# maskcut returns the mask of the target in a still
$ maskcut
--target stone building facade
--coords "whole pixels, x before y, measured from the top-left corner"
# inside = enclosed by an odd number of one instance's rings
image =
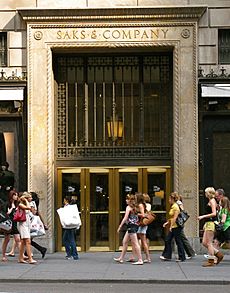
[[[203,204],[202,190],[208,185],[225,187],[230,192],[227,180],[218,178],[219,172],[223,171],[230,160],[229,128],[230,99],[230,35],[230,1],[198,1],[194,0],[166,1],[133,0],[121,1],[69,1],[20,0],[16,1],[0,1],[0,25],[2,41],[2,52],[6,52],[6,61],[2,60],[0,84],[0,95],[2,101],[14,101],[15,112],[0,113],[0,129],[2,133],[15,131],[15,136],[19,137],[18,128],[24,134],[22,142],[15,139],[14,151],[5,154],[7,159],[11,158],[16,176],[16,188],[37,191],[41,200],[41,210],[50,228],[43,240],[52,252],[61,249],[61,233],[55,210],[61,205],[64,193],[72,193],[78,201],[83,223],[79,237],[81,250],[92,250],[96,249],[115,250],[119,248],[120,240],[112,227],[118,225],[122,208],[120,191],[126,191],[131,186],[131,191],[152,192],[151,201],[162,222],[168,207],[168,196],[173,189],[184,195],[184,204],[191,215],[185,231],[195,246],[199,247],[199,225],[196,219]],[[114,128],[112,142],[106,130],[108,125],[107,114],[111,114],[113,126],[118,125],[117,114],[120,110],[123,132],[119,141]],[[206,145],[207,133],[211,137],[215,133],[216,142],[213,155],[213,143]],[[156,131],[149,129],[150,136],[145,135],[149,121],[158,127]],[[214,160],[211,164],[207,153],[222,162],[220,170]],[[6,129],[11,121],[18,121],[19,127]],[[107,202],[99,205],[99,195],[107,198]],[[223,40],[228,37],[220,53],[220,35]],[[136,178],[135,188],[129,184],[132,176]],[[154,111],[155,121],[148,112],[148,106]],[[161,246],[155,235],[152,240],[156,246]],[[100,68],[104,68],[103,79],[99,80]],[[11,89],[18,93],[19,98],[13,98]],[[224,138],[225,158],[221,156]],[[160,96],[159,105],[151,100]],[[135,120],[140,126],[141,130],[135,130]],[[111,110],[107,110],[107,100],[110,100]],[[218,120],[225,127],[219,127],[215,125]],[[127,182],[120,183],[125,173]],[[25,173],[26,182],[20,177]],[[95,77],[90,76],[93,67]],[[151,141],[159,137],[159,143]],[[92,222],[99,223],[93,229]],[[139,133],[135,142],[135,131]],[[213,168],[219,171],[210,173]],[[138,112],[140,119],[135,118]],[[139,107],[136,113],[135,105]]]

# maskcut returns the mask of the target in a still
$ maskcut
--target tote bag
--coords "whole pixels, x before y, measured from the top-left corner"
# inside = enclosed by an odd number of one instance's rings
[[[32,219],[31,217],[30,228],[30,236],[33,237],[37,237],[45,235],[45,231],[44,226],[39,216],[35,215],[33,215]]]
[[[68,205],[64,207],[58,209],[57,212],[59,216],[60,222],[63,228],[70,229],[74,228],[79,229],[81,225],[81,221],[77,205],[75,204],[73,205]]]

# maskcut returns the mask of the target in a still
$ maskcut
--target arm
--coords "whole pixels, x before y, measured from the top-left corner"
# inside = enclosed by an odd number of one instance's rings
[[[126,211],[124,216],[117,230],[117,231],[119,234],[120,230],[125,223],[128,219],[129,214],[131,210],[131,209],[128,205],[126,208]]]
[[[23,209],[24,210],[31,210],[31,208],[29,203],[25,198],[21,199],[25,202],[23,204],[22,200],[19,204],[19,208]]]
[[[139,210],[138,217],[142,218],[145,217],[145,212],[144,205],[143,204],[139,204],[138,208],[139,206]]]
[[[220,222],[224,224],[227,218],[227,210],[225,209],[223,209],[223,213],[222,213]]]
[[[210,204],[212,211],[212,213],[199,216],[198,219],[199,220],[203,220],[201,219],[215,217],[216,215],[216,202],[214,198],[210,200]]]

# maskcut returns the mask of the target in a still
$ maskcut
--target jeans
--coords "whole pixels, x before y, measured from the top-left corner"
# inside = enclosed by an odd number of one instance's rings
[[[186,259],[183,245],[181,237],[181,232],[183,228],[181,227],[176,227],[178,228],[173,228],[172,231],[169,232],[165,239],[165,246],[164,250],[162,254],[165,258],[170,259],[172,258],[172,241],[174,237],[175,239],[178,250],[178,255],[180,260],[183,261]]]
[[[76,248],[75,233],[75,229],[64,229],[63,236],[63,241],[65,248],[67,256],[68,257],[78,258],[78,253]]]
[[[195,256],[195,252],[191,245],[190,244],[184,232],[184,229],[182,229],[181,234],[181,239],[183,243],[184,249],[187,254],[189,257],[193,257]]]

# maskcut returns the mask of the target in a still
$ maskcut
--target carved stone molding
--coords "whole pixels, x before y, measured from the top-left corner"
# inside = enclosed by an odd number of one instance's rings
[[[37,94],[33,92],[33,86],[35,75],[34,69],[33,50],[37,45],[41,46],[43,50],[46,50],[46,60],[44,64],[46,69],[42,69],[44,74],[47,74],[46,79],[46,92],[47,114],[46,122],[47,128],[47,139],[44,143],[46,150],[47,172],[46,182],[47,204],[47,221],[49,226],[52,226],[53,216],[54,173],[53,160],[55,134],[53,130],[54,113],[53,112],[53,89],[54,85],[52,63],[52,51],[66,49],[70,48],[83,50],[85,48],[152,48],[156,47],[163,48],[173,48],[173,75],[174,87],[173,114],[174,136],[174,189],[183,193],[183,187],[180,181],[180,175],[181,159],[180,151],[181,111],[180,107],[181,97],[181,87],[186,88],[181,83],[182,70],[181,57],[181,46],[182,42],[191,43],[193,56],[192,59],[192,75],[189,86],[192,87],[192,118],[189,120],[193,122],[194,127],[193,132],[193,144],[191,147],[193,154],[191,172],[192,181],[191,192],[193,196],[194,217],[197,216],[198,199],[197,197],[198,187],[197,176],[198,168],[197,164],[198,160],[197,150],[198,146],[197,129],[197,55],[196,47],[197,45],[196,22],[158,23],[151,23],[146,21],[145,23],[111,23],[107,22],[101,23],[72,23],[68,24],[60,23],[48,23],[40,24],[32,23],[28,24],[29,51],[28,56],[28,122],[29,128],[32,124],[31,105],[31,98]],[[59,42],[52,39],[46,38],[45,30],[60,28],[74,28],[78,27],[85,28],[98,27],[96,28],[117,27],[158,27],[180,27],[178,39],[174,40],[135,41],[133,40],[121,42],[110,41],[106,42],[101,41],[89,42],[84,41],[78,42],[73,42],[67,41]],[[29,146],[28,155],[28,174],[29,188],[32,189],[32,150]],[[28,146],[32,145],[32,135],[30,127],[28,133]],[[34,34],[36,30],[41,32],[42,39],[36,39]],[[198,227],[194,227],[195,233],[198,234]],[[29,17],[36,17],[36,15],[28,16]],[[183,33],[184,28],[188,30]],[[52,236],[49,232],[48,236]]]
[[[18,11],[22,18],[26,21],[74,21],[99,20],[108,21],[120,19],[127,20],[141,20],[141,21],[150,19],[169,20],[176,19],[176,20],[188,18],[191,19],[198,19],[203,15],[207,8],[206,6],[198,6],[186,5],[188,6],[164,7],[139,7],[115,8],[73,9],[19,9]]]

